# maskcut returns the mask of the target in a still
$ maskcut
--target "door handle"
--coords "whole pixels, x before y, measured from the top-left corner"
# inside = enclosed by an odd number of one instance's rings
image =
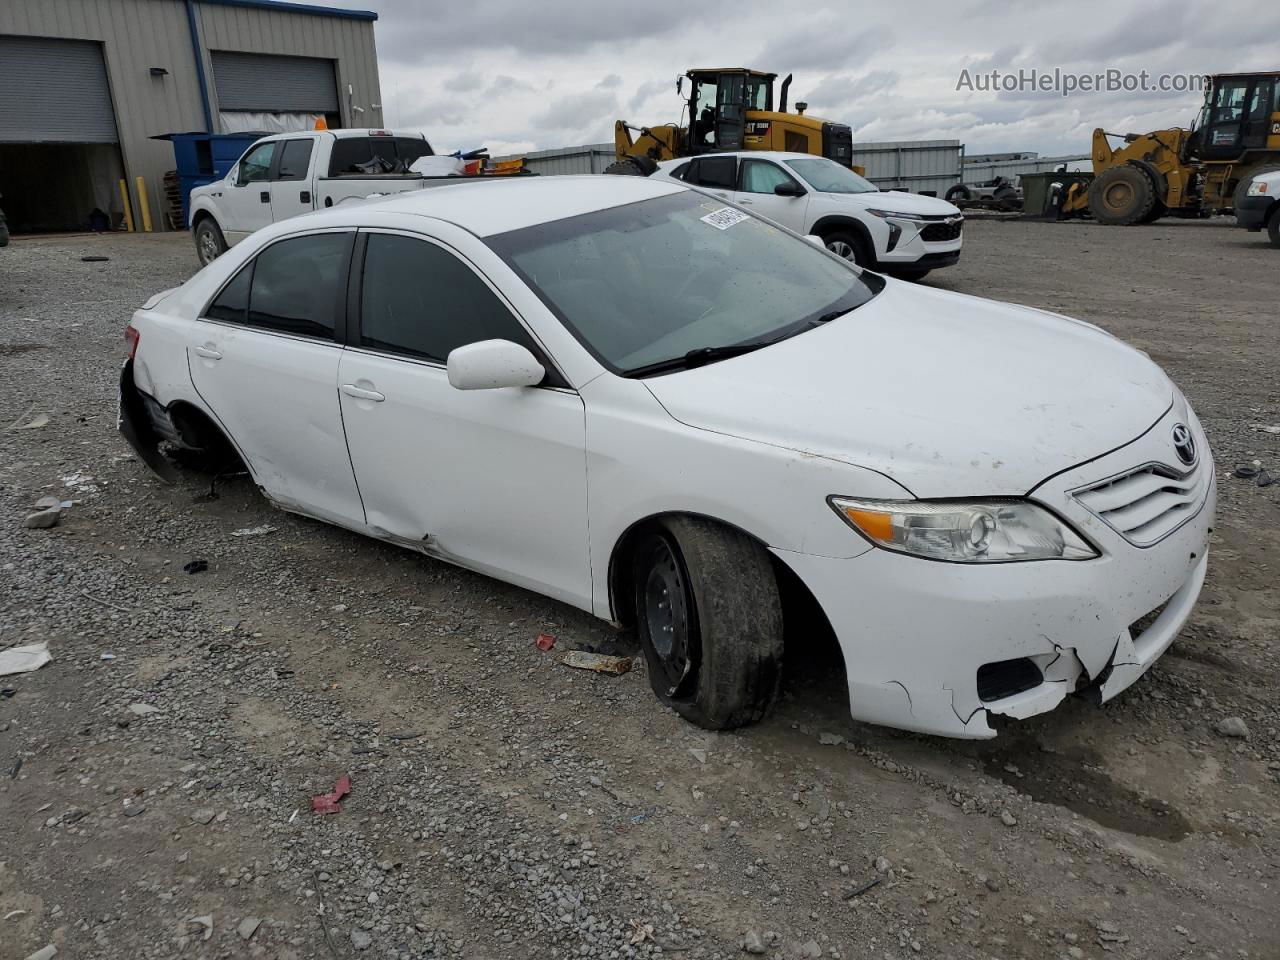
[[[311,204],[311,195],[309,191],[304,190],[300,192],[299,197],[300,202],[306,204]]]
[[[222,353],[211,346],[206,344],[206,345],[197,346],[195,349],[196,354],[203,358],[213,360],[218,360],[222,358]]]
[[[270,195],[269,191],[260,191],[260,201],[264,203],[270,203]]]
[[[752,205],[753,201],[746,199],[741,199],[737,201],[740,205]]]
[[[341,387],[341,392],[350,397],[377,402],[381,402],[385,400],[385,395],[377,391],[359,387],[353,384],[343,384]]]

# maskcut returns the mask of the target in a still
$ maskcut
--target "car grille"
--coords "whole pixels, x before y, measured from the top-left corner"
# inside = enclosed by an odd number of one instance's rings
[[[1073,494],[1078,501],[1132,543],[1138,546],[1149,546],[1173,532],[1195,514],[1205,495],[1205,485],[1213,470],[1199,466],[1184,474],[1163,465],[1149,464],[1119,476],[1077,491]]]
[[[944,242],[956,240],[961,237],[963,225],[962,219],[952,223],[943,222],[930,224],[922,229],[920,233],[922,240],[929,242]]]

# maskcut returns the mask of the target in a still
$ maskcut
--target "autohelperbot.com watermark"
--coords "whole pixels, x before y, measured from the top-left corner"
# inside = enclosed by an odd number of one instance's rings
[[[1055,93],[1065,98],[1074,94],[1122,92],[1133,93],[1173,93],[1200,92],[1205,89],[1207,78],[1200,74],[1151,73],[1145,70],[1133,72],[1112,68],[1092,73],[1079,73],[1055,68],[1051,70],[1032,68],[1004,71],[996,69],[976,72],[965,68],[961,72],[956,85],[956,91],[987,93]]]

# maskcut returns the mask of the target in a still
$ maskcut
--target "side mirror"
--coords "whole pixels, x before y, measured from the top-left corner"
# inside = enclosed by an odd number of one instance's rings
[[[823,249],[826,249],[826,244],[822,237],[814,234],[809,234],[804,236],[804,239]]]
[[[786,197],[797,197],[804,196],[806,192],[799,184],[789,181],[777,184],[774,189],[775,195]]]
[[[450,352],[447,359],[447,376],[451,385],[458,390],[474,390],[534,386],[544,379],[546,371],[529,350],[511,341],[494,339],[478,342],[459,347]]]

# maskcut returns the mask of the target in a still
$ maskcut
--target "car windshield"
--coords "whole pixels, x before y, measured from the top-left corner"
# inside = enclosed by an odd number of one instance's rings
[[[826,158],[785,160],[785,163],[794,170],[818,192],[851,194],[855,193],[878,192],[879,188],[852,170]]]
[[[794,335],[861,305],[883,288],[882,279],[863,273],[808,242],[702,193],[685,191],[489,237],[486,242],[505,259],[591,353],[611,370],[622,375],[643,375],[710,361]]]

